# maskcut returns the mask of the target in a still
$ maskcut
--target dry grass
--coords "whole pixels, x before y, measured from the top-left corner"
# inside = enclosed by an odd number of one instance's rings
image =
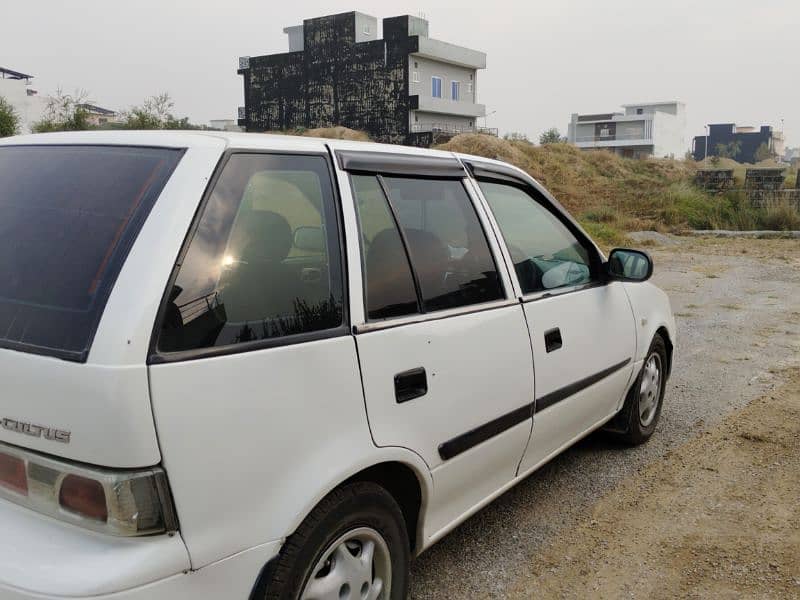
[[[319,128],[302,131],[302,135],[308,137],[316,137],[330,139],[334,139],[358,141],[370,141],[369,135],[365,132],[355,130],[340,126],[335,127]]]
[[[284,135],[346,140],[359,141],[370,141],[370,138],[366,132],[351,129],[341,126],[327,127],[311,129],[300,128],[289,130],[271,131],[270,134],[277,135]]]

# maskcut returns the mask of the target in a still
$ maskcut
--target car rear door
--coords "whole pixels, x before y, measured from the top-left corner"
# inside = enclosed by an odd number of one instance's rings
[[[488,166],[474,169],[481,192],[506,243],[530,333],[536,377],[534,429],[532,438],[520,467],[520,473],[535,467],[610,418],[619,408],[632,373],[636,341],[635,323],[629,301],[621,283],[604,281],[600,274],[602,256],[582,231],[539,190],[522,179],[515,179]]]
[[[530,347],[522,309],[514,297],[507,274],[503,270],[497,240],[490,234],[465,185],[466,172],[457,160],[388,156],[356,152],[338,154],[339,162],[349,173],[358,218],[364,291],[364,317],[355,329],[370,428],[377,445],[407,447],[421,455],[432,471],[435,490],[428,506],[425,537],[433,537],[513,479],[530,434],[533,393],[533,373]]]

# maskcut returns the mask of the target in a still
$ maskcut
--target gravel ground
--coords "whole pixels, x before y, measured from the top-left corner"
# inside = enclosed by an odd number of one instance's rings
[[[577,444],[484,509],[420,557],[412,568],[411,599],[506,598],[512,583],[535,563],[538,554],[566,528],[575,526],[604,494],[666,453],[721,422],[726,415],[780,384],[780,369],[800,363],[800,244],[793,240],[685,239],[678,244],[649,247],[657,267],[654,282],[668,292],[678,323],[676,358],[659,427],[649,444],[634,449],[617,447],[596,434]]]

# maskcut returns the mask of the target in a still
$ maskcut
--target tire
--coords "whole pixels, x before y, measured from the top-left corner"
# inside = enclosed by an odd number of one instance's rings
[[[611,436],[621,442],[630,445],[640,445],[648,441],[654,432],[660,417],[666,388],[666,379],[668,371],[668,356],[664,339],[657,333],[651,344],[638,377],[628,392],[622,409],[612,422],[608,431]],[[654,379],[653,363],[658,371],[657,383]]]
[[[382,486],[369,482],[355,482],[336,489],[323,499],[287,540],[278,557],[269,563],[252,598],[259,600],[299,600],[310,590],[331,589],[331,596],[319,595],[320,599],[346,597],[360,600],[363,591],[367,591],[367,598],[383,600],[402,600],[406,597],[409,575],[410,557],[409,538],[401,509],[393,498]],[[389,557],[388,569],[390,585],[385,586],[387,566],[385,556]],[[354,557],[351,564],[347,551]]]

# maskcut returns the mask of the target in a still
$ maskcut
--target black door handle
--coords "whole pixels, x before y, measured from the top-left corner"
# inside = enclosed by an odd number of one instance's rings
[[[555,328],[549,330],[545,332],[544,336],[546,352],[548,353],[556,350],[561,348],[563,345],[560,329],[559,328]]]
[[[394,375],[394,381],[396,400],[397,403],[403,403],[426,395],[428,390],[426,372],[424,368],[420,367]]]

